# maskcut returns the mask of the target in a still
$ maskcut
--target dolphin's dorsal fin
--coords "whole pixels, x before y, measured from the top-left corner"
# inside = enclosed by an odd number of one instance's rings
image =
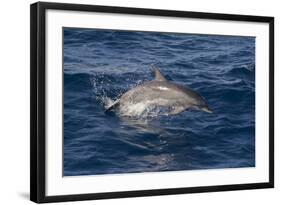
[[[154,69],[155,75],[155,80],[158,81],[167,81],[167,80],[160,71],[161,70],[157,67],[155,66],[151,67]]]

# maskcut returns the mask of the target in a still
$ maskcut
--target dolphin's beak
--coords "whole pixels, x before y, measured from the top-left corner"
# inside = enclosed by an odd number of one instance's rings
[[[207,107],[203,107],[205,108],[202,108],[202,110],[208,113],[213,113],[213,111]]]

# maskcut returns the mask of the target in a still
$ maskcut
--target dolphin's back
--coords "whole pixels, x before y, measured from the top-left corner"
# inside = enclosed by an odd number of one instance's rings
[[[167,81],[152,81],[145,83],[134,88],[125,93],[120,99],[120,103],[126,103],[130,102],[132,103],[136,103],[144,101],[154,101],[156,105],[157,103],[163,106],[167,105],[167,106],[176,104],[181,106],[188,107],[201,101],[203,101],[202,97],[197,93],[191,89],[187,87],[180,85]]]
[[[172,89],[168,86],[166,81],[151,81],[146,83],[145,83],[134,88],[125,93],[121,98],[121,101],[126,101],[135,102],[147,100],[160,99],[165,97],[166,98],[171,98],[176,97],[175,95],[176,93],[175,92],[171,92]]]

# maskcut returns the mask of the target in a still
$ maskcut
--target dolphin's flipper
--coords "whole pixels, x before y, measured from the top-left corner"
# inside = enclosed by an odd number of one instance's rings
[[[155,80],[158,81],[167,81],[167,80],[162,73],[161,73],[159,68],[154,65],[152,65],[152,69],[154,70],[155,74]]]
[[[105,112],[108,112],[113,109],[117,107],[118,105],[119,107],[119,100],[120,99],[116,100],[113,104],[106,108]]]
[[[171,115],[175,115],[180,113],[186,110],[186,108],[184,107],[178,106],[180,107],[174,107],[170,110],[168,114]]]

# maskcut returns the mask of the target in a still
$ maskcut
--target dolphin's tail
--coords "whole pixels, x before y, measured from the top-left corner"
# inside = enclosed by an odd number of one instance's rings
[[[109,112],[110,111],[118,106],[119,106],[119,99],[117,99],[117,100],[112,103],[114,104],[112,104],[106,108],[105,112]]]

